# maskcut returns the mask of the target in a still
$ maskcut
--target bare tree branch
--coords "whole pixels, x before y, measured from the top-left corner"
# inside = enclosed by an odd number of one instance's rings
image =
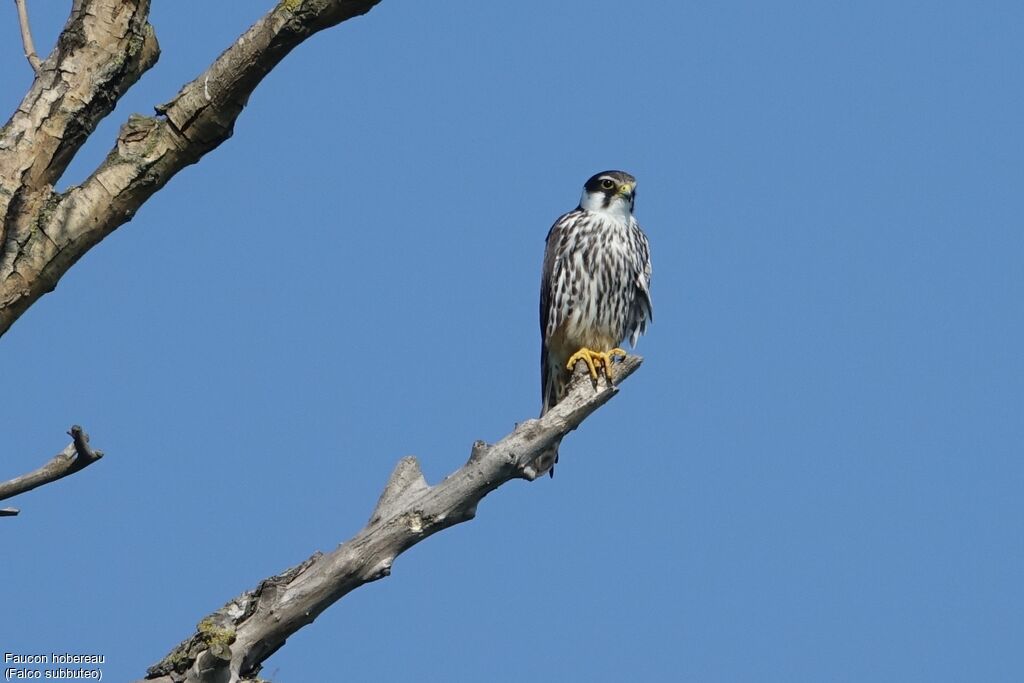
[[[478,503],[490,492],[514,478],[533,480],[537,475],[532,463],[619,391],[615,386],[641,366],[642,358],[632,355],[614,367],[614,384],[592,380],[582,361],[577,365],[567,397],[541,418],[526,420],[493,446],[478,440],[467,463],[435,486],[428,486],[414,457],[403,458],[394,470],[366,527],[331,553],[316,553],[300,564],[261,582],[254,590],[243,593],[198,623],[197,632],[147,672],[147,678],[165,683],[232,683],[255,680],[264,661],[285,643],[286,639],[352,590],[389,575],[396,556],[439,531],[474,518]]]
[[[259,82],[293,49],[315,33],[369,11],[381,0],[282,0],[229,47],[199,77],[184,86],[171,101],[156,108],[156,116],[131,115],[121,128],[115,146],[82,185],[57,194],[53,187],[97,125],[159,56],[159,47],[149,18],[150,0],[73,0],[71,14],[54,49],[43,63],[29,59],[38,74],[20,106],[0,131],[0,336],[41,296],[54,289],[65,272],[91,248],[127,221],[176,174],[224,142]],[[465,465],[434,486],[428,485],[414,457],[399,461],[364,529],[330,553],[316,553],[301,564],[266,580],[199,622],[195,633],[146,673],[149,680],[215,683],[255,681],[262,665],[290,636],[352,590],[389,575],[396,556],[432,534],[473,518],[480,500],[511,479],[535,479],[540,471],[534,464],[619,390],[614,386],[638,369],[643,360],[633,355],[614,367],[614,383],[591,379],[582,363],[577,367],[566,399],[542,417],[525,421],[495,445],[477,441]],[[77,425],[70,430],[74,442],[41,469],[0,485],[0,501],[76,472],[103,456],[88,445],[88,438]],[[27,55],[34,55],[23,0],[17,0]],[[17,514],[17,509],[3,508],[0,516]]]
[[[122,96],[156,61],[160,51],[152,27],[148,24],[149,0],[75,0],[69,17],[55,47],[16,111],[0,131],[0,334],[42,294],[55,288],[58,276],[47,278],[43,270],[57,267],[62,274],[81,254],[73,255],[60,245],[67,230],[58,222],[68,214],[68,196],[55,194],[52,187],[101,120],[111,111]]]
[[[17,9],[19,24],[23,45],[25,55],[35,73],[39,74],[41,62],[36,54],[31,32],[25,0],[14,0]]]
[[[212,65],[166,104],[157,107],[158,117],[130,116],[107,158],[82,185],[57,195],[52,188],[79,147],[132,83],[155,62],[159,50],[152,27],[147,23],[150,0],[78,0],[51,59],[58,68],[44,69],[14,116],[0,132],[0,336],[44,293],[52,291],[63,274],[89,249],[132,218],[145,201],[177,173],[231,137],[235,121],[258,84],[292,50],[312,34],[369,11],[381,0],[282,0],[219,56]]]
[[[46,464],[34,471],[0,484],[0,500],[4,500],[73,474],[85,468],[103,457],[103,452],[95,450],[89,445],[89,437],[79,425],[73,425],[68,433],[74,440]],[[0,511],[0,516],[8,516],[17,515],[19,511],[15,508],[5,508]]]
[[[154,65],[160,53],[152,26],[148,24],[149,0],[76,0],[47,64],[0,134],[0,224],[9,229],[11,219],[26,208],[24,193],[40,192],[57,181],[91,133],[141,75]]]

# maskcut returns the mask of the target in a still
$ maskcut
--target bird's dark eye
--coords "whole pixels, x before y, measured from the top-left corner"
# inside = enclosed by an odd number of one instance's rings
[[[601,184],[600,185],[602,189],[609,190],[614,189],[615,185],[614,181],[610,179],[606,178],[601,180]]]

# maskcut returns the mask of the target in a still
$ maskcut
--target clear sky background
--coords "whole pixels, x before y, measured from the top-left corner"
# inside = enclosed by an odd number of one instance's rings
[[[192,631],[199,619],[266,577],[349,538],[363,525],[397,459],[415,453],[432,484],[462,465],[475,439],[496,440],[539,410],[537,296],[544,237],[554,218],[575,206],[585,178],[614,167],[639,178],[637,213],[652,242],[655,323],[637,349],[647,361],[618,396],[565,441],[556,479],[506,485],[483,501],[476,520],[433,537],[397,559],[391,578],[360,588],[296,635],[266,663],[264,677],[283,683],[317,680],[576,681],[1024,681],[1024,100],[1024,4],[1013,2],[456,2],[383,1],[376,10],[302,44],[256,91],[228,143],[175,178],[128,223],[85,257],[0,340],[0,480],[37,467],[67,444],[66,428],[81,422],[108,457],[84,472],[14,500],[22,516],[0,521],[0,651],[106,654],[105,681],[134,680]],[[271,3],[156,2],[151,15],[164,53],[76,159],[60,187],[81,181],[106,154],[126,116],[171,99]],[[0,110],[5,120],[30,85],[11,2],[0,8]],[[40,52],[50,49],[71,2],[29,1]]]

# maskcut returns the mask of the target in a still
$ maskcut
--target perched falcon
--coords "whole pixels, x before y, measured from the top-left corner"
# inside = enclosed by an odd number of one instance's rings
[[[579,206],[556,220],[547,237],[540,292],[542,415],[563,399],[575,363],[583,359],[595,381],[601,367],[610,381],[613,358],[627,355],[618,345],[628,336],[633,347],[653,317],[649,287],[651,272],[648,241],[633,214],[636,182],[633,176],[621,171],[606,171],[593,176],[585,183]],[[538,474],[548,469],[552,474],[557,455],[556,451],[537,461]]]

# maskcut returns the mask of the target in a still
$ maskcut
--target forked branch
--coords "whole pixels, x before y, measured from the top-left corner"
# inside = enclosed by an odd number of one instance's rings
[[[44,69],[8,123],[0,131],[0,336],[42,295],[53,290],[64,273],[91,248],[130,219],[169,179],[228,139],[252,92],[284,57],[314,33],[370,11],[380,0],[282,0],[237,39],[197,78],[184,86],[170,102],[156,107],[158,116],[130,115],[111,151],[85,182],[59,194],[53,188],[72,159],[101,120],[138,78],[156,62],[159,50],[153,27],[148,22],[150,0],[75,0],[70,19]]]
[[[616,386],[643,363],[639,356],[630,356],[614,367],[614,381],[592,380],[582,361],[577,365],[567,397],[541,418],[526,420],[495,444],[475,442],[468,462],[435,486],[428,486],[414,457],[399,460],[365,528],[328,554],[316,553],[300,564],[261,582],[256,588],[240,595],[198,623],[197,632],[147,672],[147,678],[165,683],[235,683],[255,680],[264,661],[285,643],[286,639],[352,590],[389,575],[396,556],[435,533],[474,518],[479,502],[490,492],[512,479],[533,479],[537,476],[531,464],[619,391]]]

